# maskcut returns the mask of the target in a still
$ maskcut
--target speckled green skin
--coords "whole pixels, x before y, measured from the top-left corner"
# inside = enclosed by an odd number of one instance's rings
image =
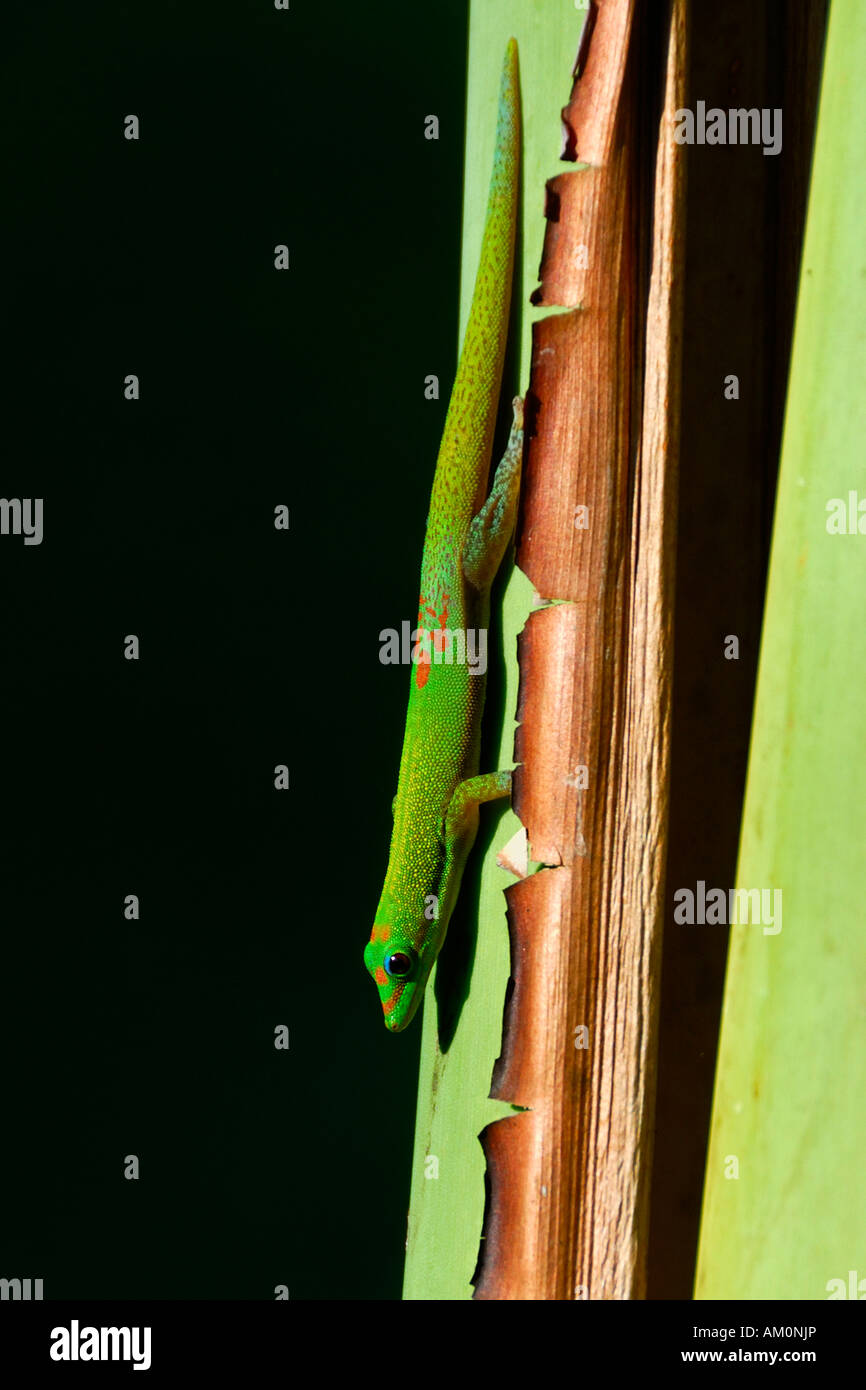
[[[515,419],[508,447],[485,502],[508,326],[517,208],[520,131],[517,44],[510,39],[503,68],[494,161],[480,261],[467,328],[436,466],[422,562],[418,629],[423,629],[429,651],[442,644],[441,631],[487,629],[490,588],[513,530],[519,491],[522,450],[522,401],[514,402]],[[442,946],[468,854],[477,833],[479,803],[510,794],[510,772],[477,776],[485,680],[466,663],[440,664],[428,658],[413,665],[388,867],[364,963],[378,986],[387,1028],[398,1032],[409,1023],[422,999],[428,975]],[[384,963],[397,951],[412,958],[411,974],[401,979],[387,973]]]

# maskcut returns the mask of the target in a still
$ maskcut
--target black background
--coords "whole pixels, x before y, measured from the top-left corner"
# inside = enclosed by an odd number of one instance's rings
[[[4,275],[3,496],[45,498],[43,545],[2,540],[3,784],[0,1019],[4,1073],[2,1276],[43,1277],[46,1298],[272,1298],[276,1283],[302,1299],[400,1297],[420,1029],[390,1037],[362,961],[385,864],[406,694],[405,672],[380,665],[378,631],[412,613],[427,499],[446,402],[424,401],[426,373],[450,380],[456,356],[466,19],[463,2],[410,16],[402,4],[295,6],[286,14],[265,3],[112,3],[7,6],[3,50]],[[427,113],[440,115],[441,140],[422,138]],[[126,894],[140,895],[141,920],[124,920]],[[274,790],[274,766],[290,766],[290,791]],[[141,400],[124,400],[126,374],[140,376]],[[273,268],[276,244],[290,246],[290,271]],[[290,506],[290,531],[273,529],[276,505]],[[276,1025],[290,1026],[289,1052],[273,1049]],[[123,659],[126,634],[140,637],[140,660]],[[140,117],[140,140],[124,139],[124,117]],[[127,1153],[140,1158],[139,1181],[122,1176]]]

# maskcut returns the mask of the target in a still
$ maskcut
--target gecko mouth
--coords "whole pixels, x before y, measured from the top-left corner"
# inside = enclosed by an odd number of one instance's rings
[[[424,981],[398,982],[390,998],[383,1001],[384,1022],[389,1031],[397,1033],[404,1030],[412,1020],[424,996]]]

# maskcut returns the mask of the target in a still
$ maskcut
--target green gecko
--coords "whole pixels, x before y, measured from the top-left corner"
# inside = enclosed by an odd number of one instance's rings
[[[428,977],[443,944],[465,864],[477,832],[480,803],[510,795],[511,772],[478,774],[485,677],[466,660],[470,640],[486,640],[490,588],[513,532],[519,493],[523,446],[523,402],[517,397],[509,444],[486,495],[508,328],[517,211],[520,129],[517,44],[509,40],[501,80],[495,150],[481,254],[468,322],[437,461],[424,544],[416,641],[387,872],[371,936],[364,953],[365,965],[378,986],[386,1025],[394,1033],[408,1026],[422,998]]]

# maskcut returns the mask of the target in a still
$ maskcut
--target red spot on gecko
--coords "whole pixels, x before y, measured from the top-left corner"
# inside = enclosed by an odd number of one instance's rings
[[[388,984],[389,978],[383,967],[377,967],[374,977],[378,985],[383,986]]]
[[[447,626],[449,611],[448,605],[450,596],[447,592],[443,592],[441,598],[441,610],[426,602],[422,594],[420,601],[418,622],[423,634],[422,642],[418,642],[415,659],[419,669],[416,674],[416,685],[422,689],[429,677],[429,669],[421,669],[421,663],[426,663],[426,668],[429,668],[431,658],[428,652],[422,651],[423,638],[430,637],[435,651],[440,654],[446,650],[446,639],[444,630]]]
[[[402,983],[395,986],[394,991],[390,997],[383,1001],[383,1011],[386,1016],[390,1015],[396,1007],[398,1003],[404,987]]]

